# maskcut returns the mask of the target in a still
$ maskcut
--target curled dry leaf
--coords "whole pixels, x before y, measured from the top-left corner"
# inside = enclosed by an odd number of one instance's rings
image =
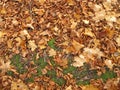
[[[78,67],[84,66],[83,65],[86,61],[85,57],[82,55],[78,56],[76,56],[74,57],[74,61],[73,66]]]
[[[28,42],[28,46],[33,52],[37,47],[37,45],[36,45],[34,40],[29,40]]]

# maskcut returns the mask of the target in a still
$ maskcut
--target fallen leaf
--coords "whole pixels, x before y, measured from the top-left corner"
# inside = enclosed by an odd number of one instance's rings
[[[120,45],[120,34],[116,39],[116,41],[119,47]]]
[[[56,51],[54,49],[50,49],[49,52],[49,56],[55,56],[56,55]]]
[[[85,33],[84,34],[91,37],[95,37],[94,33],[92,32],[90,28],[86,28],[85,31]]]
[[[70,86],[72,85],[68,86],[65,90],[72,90],[72,86]]]
[[[0,31],[0,38],[4,36],[4,35],[7,34],[2,31]]]
[[[33,52],[37,47],[37,45],[36,45],[34,40],[29,40],[28,43],[29,44],[28,46]]]
[[[99,89],[92,85],[85,85],[87,86],[82,86],[82,90],[99,90]]]
[[[4,62],[3,58],[0,57],[0,70],[2,70],[2,74],[3,73],[10,69],[11,68],[10,63],[10,61],[6,62]]]
[[[72,44],[76,51],[79,51],[82,47],[83,49],[84,45],[79,43],[80,42],[78,42],[74,40],[73,39]]]
[[[113,65],[112,61],[110,60],[105,60],[105,64],[111,69],[112,69]]]
[[[85,57],[82,55],[78,56],[75,56],[74,59],[73,66],[78,67],[84,66],[83,65],[86,61]]]
[[[27,86],[28,85],[25,85],[22,81],[18,80],[17,82],[12,81],[11,88],[11,90],[29,90]]]

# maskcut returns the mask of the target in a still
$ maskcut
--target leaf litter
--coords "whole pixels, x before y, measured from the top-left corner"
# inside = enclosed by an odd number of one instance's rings
[[[93,1],[85,0],[29,0],[2,0],[0,3],[0,90],[45,90],[59,90],[63,89],[68,90],[104,90],[102,89],[111,90],[120,90],[120,28],[120,21],[119,0],[97,0]]]

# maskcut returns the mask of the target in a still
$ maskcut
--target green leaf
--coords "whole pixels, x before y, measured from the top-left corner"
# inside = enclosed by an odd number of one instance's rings
[[[56,72],[54,70],[50,70],[48,71],[47,72],[47,76],[52,77],[56,77]]]
[[[63,78],[62,78],[55,77],[51,79],[60,86],[64,85],[66,82],[67,81]]]
[[[55,50],[56,50],[55,41],[55,39],[50,39],[52,40],[48,41],[48,46]]]
[[[117,76],[115,72],[114,74],[114,72],[109,70],[110,71],[107,71],[101,75],[101,77],[103,80],[104,81],[109,80],[107,79],[115,78]]]
[[[71,73],[76,70],[76,67],[72,66],[69,66],[69,67],[63,70],[63,72],[64,74]]]

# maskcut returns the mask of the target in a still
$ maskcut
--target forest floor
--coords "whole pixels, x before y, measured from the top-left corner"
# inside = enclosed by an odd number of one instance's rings
[[[120,0],[0,0],[0,90],[120,90]]]

